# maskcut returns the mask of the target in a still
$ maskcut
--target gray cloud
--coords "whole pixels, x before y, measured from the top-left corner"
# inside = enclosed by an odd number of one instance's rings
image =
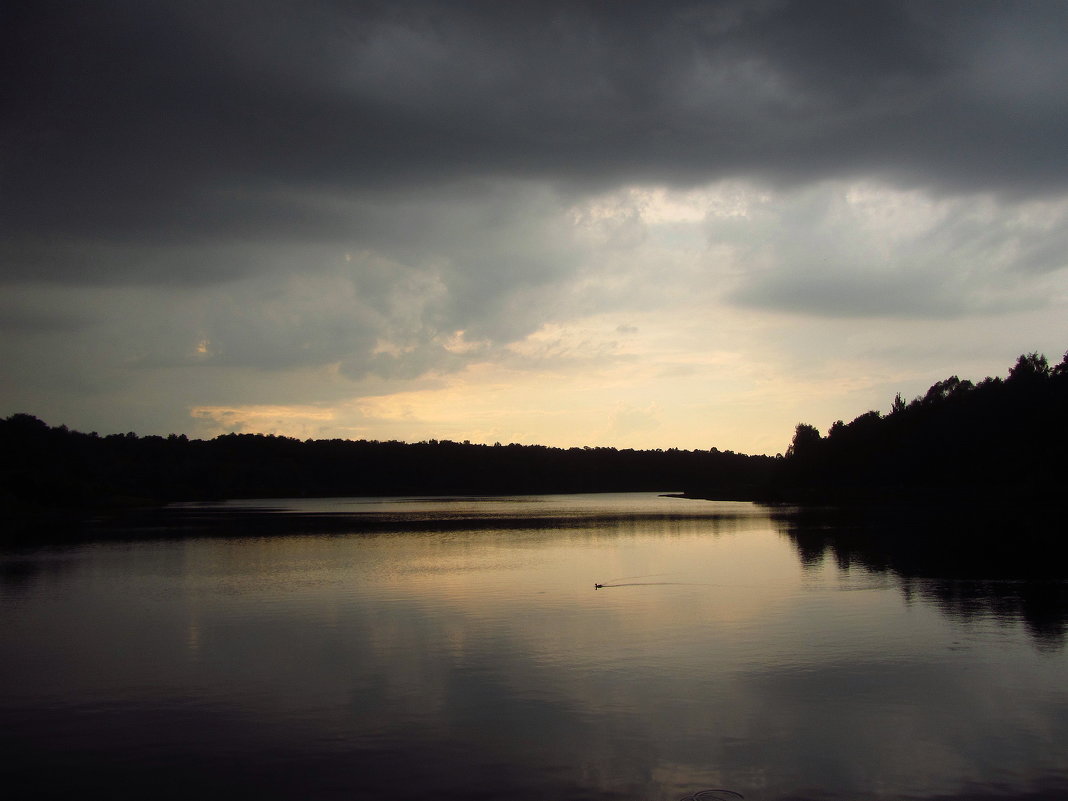
[[[522,338],[552,317],[583,250],[576,247],[557,200],[542,190],[453,192],[448,203],[439,196],[336,203],[364,214],[359,233],[321,242],[241,242],[151,248],[91,245],[64,251],[82,270],[75,279],[29,282],[27,271],[0,309],[0,323],[16,334],[46,328],[55,334],[46,349],[64,348],[60,337],[74,335],[74,322],[89,329],[79,348],[92,347],[93,358],[79,357],[76,370],[191,368],[248,368],[278,370],[336,364],[349,379],[372,375],[406,379],[430,370],[452,371],[483,354],[486,347]],[[452,352],[442,346],[462,332],[465,345]]]
[[[1068,193],[1065,149],[1068,10],[1062,2],[925,4],[727,0],[720,2],[344,2],[340,0],[237,0],[222,3],[34,0],[0,7],[0,275],[6,403],[74,408],[122,402],[153,404],[312,402],[342,396],[353,380],[404,381],[493,358],[517,371],[524,356],[501,351],[546,324],[606,312],[638,312],[727,299],[735,305],[825,317],[945,318],[1042,305],[1050,278],[1064,268],[1065,216],[1055,204],[1032,214],[1028,206]],[[705,222],[710,254],[702,263],[699,235],[647,225],[637,210],[575,224],[568,212],[625,186],[703,187],[725,178],[765,188],[775,197],[752,217]],[[920,193],[942,217],[903,235],[858,230],[821,188],[858,179]],[[340,378],[285,386],[255,374],[329,368]],[[591,362],[609,347],[589,345]]]
[[[775,183],[866,173],[952,192],[979,190],[1023,194],[1064,189],[1068,177],[1061,135],[1068,114],[1062,86],[1068,67],[1062,46],[1068,23],[1063,4],[946,4],[749,2],[644,4],[552,3],[294,3],[274,1],[211,6],[188,2],[13,3],[5,11],[2,66],[8,78],[3,131],[0,274],[10,280],[46,279],[92,283],[202,284],[260,273],[267,262],[247,247],[330,240],[351,247],[423,246],[447,227],[474,241],[450,207],[459,198],[504,178],[554,184],[566,191],[644,181],[690,184],[745,174]],[[451,289],[458,304],[483,302],[486,285],[528,281],[534,267],[493,247],[455,261]],[[420,205],[407,229],[394,220],[416,190],[439,201]],[[493,203],[527,202],[496,192]]]
[[[310,235],[337,230],[338,217],[304,205],[310,193],[426,184],[471,175],[535,177],[575,184],[651,180],[687,183],[752,172],[777,181],[873,170],[935,187],[1030,192],[1064,188],[1068,172],[1060,135],[1068,115],[1063,85],[1068,14],[1061,3],[936,5],[770,2],[706,4],[490,3],[263,3],[259,4],[11,3],[3,25],[8,115],[4,130],[4,216],[8,236],[30,249],[57,235],[123,242]]]
[[[850,188],[830,184],[783,195],[757,208],[751,216],[742,220],[716,221],[706,227],[711,242],[727,242],[744,254],[739,260],[760,265],[742,273],[728,297],[736,304],[832,317],[946,318],[1042,307],[1050,301],[1045,285],[1033,279],[1068,267],[1064,203],[1040,204],[1001,202],[982,196],[932,201],[885,191],[872,191],[868,197],[849,197]]]

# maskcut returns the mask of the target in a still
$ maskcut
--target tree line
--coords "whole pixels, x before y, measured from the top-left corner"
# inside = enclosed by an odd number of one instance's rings
[[[49,425],[30,414],[15,414],[0,422],[0,493],[9,508],[81,508],[234,498],[269,497],[555,493],[656,490],[671,491],[690,487],[698,476],[742,494],[768,481],[776,459],[717,450],[638,450],[603,447],[566,449],[532,445],[488,445],[435,440],[413,443],[365,440],[305,440],[262,434],[226,434],[210,440],[188,439],[185,435],[139,436],[133,433],[102,436]]]
[[[432,494],[445,495],[679,490],[695,497],[817,503],[922,499],[961,494],[1061,500],[1068,473],[1068,356],[1053,368],[1042,354],[1022,354],[1005,379],[988,377],[976,384],[953,375],[907,403],[898,394],[886,415],[872,410],[847,423],[837,420],[825,435],[808,423],[799,424],[784,458],[717,450],[638,450],[603,447],[566,449],[534,445],[487,445],[436,439],[417,443],[365,440],[305,440],[262,434],[227,434],[209,440],[129,434],[98,435],[50,425],[27,413],[0,420],[0,504],[12,515],[231,498]]]
[[[848,423],[836,421],[824,436],[811,424],[799,424],[783,461],[766,490],[769,499],[812,501],[920,500],[942,496],[1009,497],[1062,503],[1068,468],[1068,354],[1053,368],[1043,354],[1022,354],[1004,379],[990,376],[976,384],[955,375],[932,385],[925,394],[906,402],[898,393],[886,415],[871,410]]]

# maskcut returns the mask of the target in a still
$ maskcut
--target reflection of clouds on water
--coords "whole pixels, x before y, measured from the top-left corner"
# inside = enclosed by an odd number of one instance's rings
[[[198,657],[201,647],[201,633],[199,623],[195,618],[190,620],[188,628],[187,643],[190,658],[195,659]]]
[[[868,568],[850,549],[838,548],[848,571],[829,563],[802,567],[780,524],[755,509],[741,517],[688,512],[680,518],[591,514],[592,526],[428,530],[209,538],[92,546],[51,585],[31,582],[22,594],[23,621],[0,620],[0,715],[26,764],[70,766],[87,753],[98,762],[100,780],[113,779],[114,749],[123,747],[124,783],[143,775],[144,763],[187,797],[234,797],[241,779],[264,800],[338,795],[367,798],[562,798],[598,801],[681,798],[703,788],[731,788],[751,799],[963,798],[996,781],[1023,797],[1043,792],[1064,777],[1056,744],[1068,741],[1059,652],[1039,656],[1022,635],[948,619],[925,583]],[[593,580],[614,577],[638,585],[597,593]],[[35,721],[8,713],[15,704],[46,709]],[[94,733],[94,743],[77,743],[72,717]],[[77,688],[66,701],[57,688]],[[205,793],[204,776],[218,780]]]

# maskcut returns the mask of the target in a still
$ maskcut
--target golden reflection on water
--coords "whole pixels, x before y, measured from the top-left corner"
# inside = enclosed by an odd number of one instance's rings
[[[77,777],[77,755],[91,754],[110,781],[142,780],[161,771],[192,795],[211,798],[215,754],[224,753],[241,775],[273,775],[256,789],[261,798],[290,798],[297,780],[306,796],[396,797],[471,797],[498,787],[510,798],[675,799],[700,787],[734,787],[750,798],[952,797],[963,788],[996,781],[1021,793],[1065,779],[1061,746],[1068,736],[1065,651],[1037,651],[1020,619],[948,616],[928,593],[905,594],[895,575],[829,559],[804,558],[784,527],[752,504],[719,505],[642,495],[464,501],[347,499],[309,502],[308,511],[357,513],[352,532],[201,538],[96,546],[78,551],[54,572],[4,584],[4,602],[20,613],[0,620],[0,719],[15,763]],[[409,512],[419,524],[407,532],[393,524]],[[122,762],[123,777],[105,766]]]

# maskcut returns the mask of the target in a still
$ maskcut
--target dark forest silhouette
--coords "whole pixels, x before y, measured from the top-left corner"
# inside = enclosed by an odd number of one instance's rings
[[[1065,488],[1068,476],[1068,356],[1052,369],[1043,355],[1035,353],[1021,355],[1005,379],[987,378],[977,384],[953,376],[932,386],[925,394],[907,403],[898,395],[886,416],[870,411],[850,423],[836,422],[824,437],[812,425],[799,424],[788,453],[766,489],[766,498],[794,502],[776,513],[804,565],[816,566],[830,557],[844,570],[854,565],[899,576],[903,592],[926,596],[951,617],[991,616],[1009,623],[1021,616],[1039,647],[1058,650],[1063,646],[1068,615],[1068,588],[1063,560],[1057,558],[1064,535]]]
[[[1062,502],[1068,469],[1068,357],[1051,369],[1045,356],[1033,353],[1021,355],[1005,379],[987,377],[977,384],[954,375],[931,386],[925,394],[907,403],[898,394],[886,416],[872,410],[847,423],[836,421],[824,437],[812,425],[798,424],[787,455],[768,489],[767,499],[813,502],[925,501],[947,496],[985,500],[1010,497],[1053,506]]]
[[[382,495],[449,495],[663,490],[678,490],[692,485],[698,476],[734,495],[749,495],[770,480],[776,459],[716,450],[638,450],[607,448],[555,448],[532,445],[486,445],[434,440],[412,444],[392,441],[307,440],[260,434],[227,434],[205,442],[178,435],[140,437],[133,433],[101,436],[52,427],[32,415],[16,414],[0,422],[0,464],[3,498],[10,510],[34,513],[156,504],[175,501],[237,498]]]
[[[799,424],[785,457],[754,456],[719,450],[645,450],[474,444],[432,440],[418,443],[390,441],[304,440],[260,434],[228,434],[209,440],[125,434],[102,436],[51,426],[29,414],[15,414],[0,422],[0,499],[11,521],[63,519],[89,512],[178,501],[265,497],[551,493],[654,490],[682,490],[694,497],[819,504],[912,502],[952,498],[1015,505],[1029,504],[1058,519],[1068,472],[1068,356],[1053,368],[1042,354],[1022,354],[1006,378],[986,378],[977,384],[951,376],[907,404],[899,394],[886,415],[871,410],[848,423],[834,422],[825,437],[811,424]]]

